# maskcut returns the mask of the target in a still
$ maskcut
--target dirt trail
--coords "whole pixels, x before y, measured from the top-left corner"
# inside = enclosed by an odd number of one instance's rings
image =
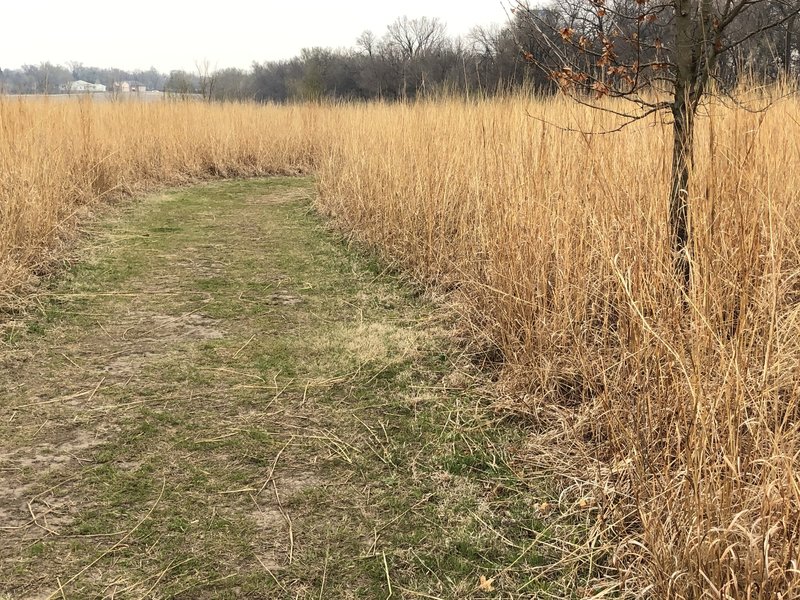
[[[0,345],[0,598],[280,598],[493,597],[521,597],[545,589],[529,575],[546,562],[536,541],[543,527],[530,507],[537,501],[510,469],[508,450],[525,432],[487,422],[470,390],[472,374],[455,368],[465,362],[453,353],[446,320],[422,299],[329,236],[310,212],[311,182],[302,178],[220,183],[158,195],[123,209],[96,227],[87,257],[51,285],[30,314],[5,320]]]

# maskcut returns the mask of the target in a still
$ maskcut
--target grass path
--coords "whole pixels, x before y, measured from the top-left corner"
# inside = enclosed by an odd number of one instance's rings
[[[531,573],[545,563],[546,536],[533,508],[536,501],[509,469],[508,450],[525,432],[488,422],[448,334],[451,324],[423,299],[327,234],[310,210],[311,181],[303,178],[219,183],[161,194],[126,207],[94,227],[90,255],[51,285],[32,314],[4,323],[0,354],[0,598],[510,598],[545,592],[540,579],[534,586]]]

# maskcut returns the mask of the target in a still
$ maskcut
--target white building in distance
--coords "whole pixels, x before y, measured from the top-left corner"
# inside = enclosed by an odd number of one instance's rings
[[[64,86],[66,92],[71,93],[102,93],[106,91],[106,86],[98,83],[93,84],[82,80],[78,80],[69,83]]]

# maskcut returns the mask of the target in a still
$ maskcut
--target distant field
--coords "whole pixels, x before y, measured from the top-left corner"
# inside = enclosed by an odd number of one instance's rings
[[[665,218],[671,130],[652,118],[614,135],[593,136],[560,130],[554,123],[590,132],[617,126],[612,119],[565,101],[512,97],[482,102],[446,101],[412,104],[266,106],[189,103],[0,102],[0,286],[8,302],[78,225],[86,206],[121,192],[206,178],[315,172],[319,207],[342,228],[418,277],[453,292],[488,359],[504,359],[500,382],[515,394],[504,408],[530,421],[530,473],[549,471],[599,515],[587,546],[606,545],[608,576],[619,578],[621,596],[651,587],[654,598],[794,597],[798,590],[800,495],[800,256],[800,101],[782,100],[764,114],[714,104],[705,108],[699,132],[692,200],[694,283],[688,301],[675,291]]]

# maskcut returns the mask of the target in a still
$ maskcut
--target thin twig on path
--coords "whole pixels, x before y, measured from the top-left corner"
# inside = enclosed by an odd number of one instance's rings
[[[247,342],[237,350],[237,352],[232,356],[233,360],[235,360],[244,349],[255,339],[256,335],[257,334],[253,334]]]
[[[268,475],[265,481],[261,487],[258,491],[257,495],[261,494],[272,479],[278,461],[280,457],[287,447],[291,444],[294,439],[294,435],[293,434],[283,447],[278,451],[272,464]]]
[[[388,589],[388,595],[385,600],[389,600],[393,596],[393,592],[390,577],[388,565],[385,552],[386,551],[382,551],[383,561],[385,572]]]
[[[288,514],[283,508],[278,492],[276,484],[272,479],[272,483],[278,507],[280,512],[286,521],[288,526],[289,545],[288,556],[288,565],[293,562],[294,539],[293,532],[293,527],[291,519]]]
[[[11,407],[12,410],[19,410],[19,409],[35,407],[72,400],[88,395],[87,402],[91,400],[104,382],[106,378],[104,376],[100,381],[93,389],[80,392],[65,396],[58,397],[50,400],[38,402],[34,402]]]

